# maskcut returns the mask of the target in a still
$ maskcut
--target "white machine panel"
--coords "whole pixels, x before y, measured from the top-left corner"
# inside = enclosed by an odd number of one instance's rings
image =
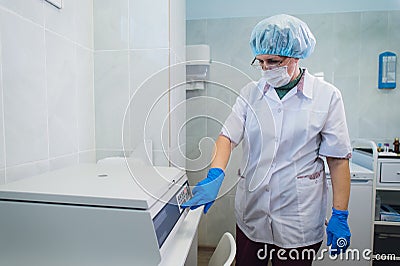
[[[71,265],[100,266],[119,265],[158,265],[161,260],[160,248],[179,222],[185,218],[187,211],[180,208],[180,204],[189,199],[191,195],[185,173],[176,168],[162,167],[154,167],[138,165],[130,168],[125,166],[115,165],[83,164],[0,186],[0,265],[64,266]]]
[[[8,199],[66,203],[102,206],[114,206],[132,208],[147,209],[151,206],[168,191],[169,187],[185,175],[185,173],[176,168],[164,167],[151,167],[138,165],[129,169],[125,166],[113,165],[82,164],[79,165],[50,172],[37,176],[1,186],[0,196]]]

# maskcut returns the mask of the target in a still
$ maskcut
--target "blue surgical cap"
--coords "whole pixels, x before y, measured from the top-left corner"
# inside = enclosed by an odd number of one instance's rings
[[[303,59],[309,56],[313,52],[316,42],[315,38],[308,27],[306,23],[295,17],[283,14],[277,15],[265,19],[259,22],[254,28],[251,35],[250,44],[254,56],[262,54],[270,54]]]

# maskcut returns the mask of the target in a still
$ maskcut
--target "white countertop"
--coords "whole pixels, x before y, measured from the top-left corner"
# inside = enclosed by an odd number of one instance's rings
[[[352,179],[373,179],[374,173],[374,172],[366,168],[354,163],[350,161],[349,163],[350,169],[350,174]],[[325,160],[325,171],[327,175],[330,175],[330,170]]]

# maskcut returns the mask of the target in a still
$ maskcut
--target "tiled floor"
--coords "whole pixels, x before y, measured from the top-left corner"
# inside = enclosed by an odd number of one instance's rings
[[[206,247],[199,247],[198,250],[198,266],[208,266],[209,259],[210,259],[215,249],[214,248]],[[235,265],[235,261],[232,265],[234,266]]]
[[[214,248],[206,247],[199,247],[198,250],[198,266],[208,266],[208,264],[209,260],[212,255],[214,251]]]
[[[214,248],[206,247],[199,247],[198,250],[198,266],[208,266],[208,264],[209,260],[212,255],[214,251]],[[269,261],[268,264],[268,266],[272,266],[271,261]],[[233,266],[235,265],[235,261],[232,265]]]

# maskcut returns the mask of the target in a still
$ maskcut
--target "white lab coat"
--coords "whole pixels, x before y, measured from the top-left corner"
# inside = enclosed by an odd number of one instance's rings
[[[351,147],[346,122],[343,102],[339,90],[329,83],[319,80],[306,71],[296,88],[293,88],[281,101],[273,88],[267,85],[264,79],[247,85],[242,90],[233,107],[232,112],[224,123],[221,133],[235,143],[242,142],[244,155],[238,174],[242,177],[238,182],[235,203],[235,212],[239,228],[253,241],[273,244],[286,248],[300,247],[317,243],[323,240],[326,209],[327,186],[323,163],[319,156],[347,158],[351,155]]]

